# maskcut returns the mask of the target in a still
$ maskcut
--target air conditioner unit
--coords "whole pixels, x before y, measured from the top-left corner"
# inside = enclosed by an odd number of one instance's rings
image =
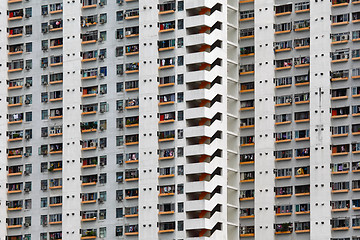
[[[117,196],[117,201],[123,201],[123,197],[121,196]]]
[[[120,75],[123,75],[123,70],[121,70],[117,73]]]
[[[106,59],[105,58],[105,55],[99,55],[99,59],[102,60]]]
[[[25,18],[30,18],[30,14],[25,14]]]
[[[24,175],[28,176],[30,174],[29,171],[25,170],[24,173]]]
[[[105,213],[101,212],[98,214],[101,216],[105,216]]]
[[[98,201],[99,203],[103,203],[104,202],[104,198],[99,198]]]
[[[100,162],[100,166],[103,166],[101,167],[105,166],[105,163],[104,162]]]
[[[25,67],[26,70],[30,70],[31,68],[28,66]]]
[[[24,227],[29,227],[30,225],[30,224],[26,222],[25,224],[24,222]]]
[[[105,144],[100,144],[100,148],[105,148]]]
[[[47,225],[47,222],[45,222],[41,225],[44,227],[48,226]]]
[[[41,190],[46,191],[47,190],[47,186],[45,185],[43,186],[41,186]]]
[[[48,28],[44,28],[43,30],[42,28],[42,33],[47,33],[48,32]]]
[[[118,3],[120,5],[124,4],[123,3],[123,0],[119,0]]]
[[[44,98],[43,101],[44,102],[48,102],[48,98]]]
[[[99,42],[103,42],[105,40],[103,38],[99,38],[98,40]]]
[[[30,155],[30,153],[25,153],[24,155],[25,157],[29,157]]]
[[[25,104],[30,104],[30,100],[28,99],[26,99],[25,102]]]
[[[96,142],[91,142],[90,145],[90,147],[96,147]]]
[[[275,48],[275,50],[279,50],[280,48],[280,46],[276,45]]]
[[[48,81],[47,80],[43,80],[45,81],[42,81],[42,85],[48,85]]]
[[[27,88],[31,86],[31,84],[29,83],[25,83],[25,87],[27,87]]]
[[[127,31],[126,30],[125,35],[131,35],[131,31]]]
[[[29,140],[31,137],[30,135],[25,135],[25,139]]]
[[[53,29],[53,25],[48,25],[49,30],[50,29]]]
[[[119,107],[116,109],[120,112],[123,112],[123,107]]]
[[[47,51],[48,49],[48,47],[47,46],[43,46],[42,49],[43,51]]]
[[[100,90],[100,94],[105,94],[105,90]]]
[[[106,23],[105,19],[100,19],[100,24],[102,24]]]
[[[26,192],[30,192],[30,188],[25,188],[24,191]]]
[[[119,160],[118,163],[119,165],[123,165],[123,160]]]
[[[105,5],[104,2],[99,2],[99,6],[104,6]]]
[[[103,126],[100,126],[100,130],[103,131],[105,130]]]
[[[124,37],[122,34],[118,37],[121,39],[125,38]]]
[[[104,113],[105,111],[105,109],[101,108],[100,111],[100,113]]]
[[[105,75],[104,73],[100,73],[99,77],[100,76],[102,79],[103,77],[104,79]]]

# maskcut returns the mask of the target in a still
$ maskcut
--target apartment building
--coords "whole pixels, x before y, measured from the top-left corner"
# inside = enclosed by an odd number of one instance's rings
[[[360,0],[305,1],[209,0],[68,0],[7,0],[0,3],[0,93],[0,187],[0,240],[149,239],[193,240],[212,239],[300,239],[355,240],[360,239],[360,145],[357,138],[360,134],[360,86],[357,82],[360,76]]]
[[[359,121],[358,82],[360,66],[359,61],[359,27],[360,1],[356,0],[306,1],[302,0],[290,1],[240,1],[239,47],[240,121],[240,206],[240,239],[309,239],[360,240],[359,223],[359,164],[358,147]]]

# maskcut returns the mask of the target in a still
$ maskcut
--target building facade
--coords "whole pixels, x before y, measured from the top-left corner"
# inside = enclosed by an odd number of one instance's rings
[[[0,186],[0,240],[149,239],[201,240],[206,239],[295,239],[360,240],[360,234],[360,144],[357,139],[360,134],[360,86],[357,82],[360,77],[360,0],[309,1],[253,0],[216,1],[212,0],[173,1],[153,0],[7,0],[0,3],[0,101]]]

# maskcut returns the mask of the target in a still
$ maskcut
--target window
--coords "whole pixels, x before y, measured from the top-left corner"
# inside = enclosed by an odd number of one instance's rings
[[[123,136],[116,136],[116,146],[123,146],[124,142],[124,140]]]
[[[177,132],[178,136],[178,139],[183,139],[183,129],[178,129],[178,134]]]
[[[178,175],[184,175],[184,167],[185,166],[182,165],[178,166]]]
[[[26,35],[31,35],[32,33],[32,25],[28,25],[26,26],[25,27],[25,31]]]
[[[104,192],[99,192],[99,197],[101,200],[106,201],[107,197],[106,191],[102,191]]]
[[[102,31],[101,33],[100,31],[99,41],[101,42],[102,41],[106,41],[107,37],[106,31]]]
[[[32,77],[26,77],[25,84],[29,84],[29,86],[32,86]]]
[[[41,197],[41,205],[40,203],[41,207],[42,208],[48,207],[47,206],[47,197],[43,197],[42,199]]]
[[[100,162],[100,166],[105,166],[107,163],[107,157],[105,154],[104,156],[100,156],[99,158]]]
[[[178,231],[183,231],[184,229],[184,222],[182,221],[178,221]]]
[[[182,48],[184,43],[184,42],[183,38],[178,38],[178,48]]]
[[[179,147],[177,150],[177,157],[183,157],[184,151],[183,147]]]
[[[183,19],[179,19],[178,22],[178,28],[179,30],[184,28],[184,23]]]
[[[177,94],[177,101],[180,102],[178,103],[183,102],[184,96],[183,92],[181,92]]]
[[[103,228],[99,228],[99,237],[101,238],[105,238],[106,236],[106,227],[101,227]]]
[[[180,213],[184,212],[184,203],[183,202],[179,202],[178,205],[178,213]]]
[[[116,163],[119,165],[123,165],[123,157],[124,159],[123,154],[116,154]]]
[[[184,82],[184,78],[183,74],[178,74],[177,79],[177,81],[178,85],[182,85]]]
[[[100,75],[107,76],[107,67],[106,66],[104,67],[100,67]]]
[[[178,11],[183,11],[184,9],[184,1],[178,1]]]
[[[32,164],[26,164],[25,167],[25,171],[29,174],[33,173],[32,172]]]
[[[100,85],[100,94],[102,95],[107,94],[107,84],[104,84]]]
[[[41,119],[44,120],[48,119],[48,110],[42,110],[41,113]]]
[[[40,233],[40,240],[47,240],[47,233]]]
[[[178,111],[178,121],[182,121],[184,117],[183,111]]]
[[[32,42],[28,43],[27,42],[25,46],[26,52],[32,52]]]
[[[118,57],[123,56],[123,52],[124,52],[123,46],[119,47],[117,47],[116,50],[116,57]]]
[[[102,113],[110,111],[109,110],[109,106],[107,102],[100,102],[100,112]]]
[[[48,5],[42,5],[41,8],[42,15],[47,15],[48,13]]]
[[[102,184],[106,184],[107,180],[106,173],[103,173],[99,175],[99,183]]]
[[[184,184],[178,184],[177,187],[177,194],[183,194],[184,192]]]
[[[26,60],[25,63],[25,67],[27,70],[32,69],[32,60],[30,59],[28,60]]]
[[[107,14],[106,13],[102,13],[101,15],[100,13],[100,24],[103,24],[107,22]]]
[[[28,122],[32,121],[32,112],[26,112],[25,114],[25,118],[26,122]]]
[[[116,74],[119,75],[123,75],[123,65],[122,64],[118,64],[117,66],[116,64]]]
[[[103,209],[99,211],[99,220],[105,220],[106,218],[106,209]]]
[[[29,8],[25,8],[25,17],[27,18],[32,17],[32,8],[31,7]]]
[[[184,62],[184,57],[182,56],[178,56],[178,66],[183,66]]]
[[[123,208],[116,208],[116,218],[122,218],[123,216]]]
[[[41,165],[41,172],[47,172],[48,168],[48,163],[46,162],[42,162]]]
[[[118,92],[122,92],[124,87],[123,86],[123,82],[120,82],[116,83],[116,91]]]
[[[123,11],[117,11],[116,14],[116,21],[122,21],[124,19],[124,15]]]
[[[32,199],[25,199],[25,204],[24,202],[25,206],[25,209],[31,209],[32,207]]]
[[[116,226],[116,236],[123,236],[123,226]]]

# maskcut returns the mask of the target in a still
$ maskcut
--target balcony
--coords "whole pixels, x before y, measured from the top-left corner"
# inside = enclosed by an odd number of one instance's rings
[[[332,0],[332,7],[338,7],[347,6],[349,4],[349,0]]]
[[[254,237],[255,235],[255,227],[253,226],[240,226],[240,237]]]
[[[63,9],[62,3],[56,3],[54,4],[50,4],[50,14],[53,14],[62,13]]]
[[[291,197],[292,193],[292,187],[290,186],[286,186],[288,187],[275,187],[275,197],[278,198],[284,198]]]
[[[82,113],[80,114],[85,115],[96,114],[98,109],[98,105],[96,104],[91,104],[89,105],[82,105]]]
[[[137,199],[139,197],[138,194],[138,190],[137,188],[135,189],[125,189],[125,199],[128,200]]]
[[[80,212],[81,217],[81,221],[83,222],[87,222],[96,221],[97,219],[97,210],[92,210],[94,211],[84,211]]]
[[[125,91],[127,92],[131,92],[138,91],[139,89],[139,81],[137,80],[133,81],[126,81],[125,84]]]
[[[23,166],[21,165],[19,166],[9,166],[8,169],[8,176],[21,176],[23,172]]]
[[[254,190],[240,190],[240,198],[239,200],[241,201],[245,201],[254,200]]]
[[[159,160],[164,160],[173,159],[175,156],[175,149],[162,149],[164,150],[160,150],[159,153]]]
[[[342,174],[347,174],[349,172],[350,168],[350,164],[349,162],[346,162],[342,163],[332,163],[330,164],[331,172],[331,173],[335,175]]]
[[[292,95],[286,95],[282,96],[276,96],[275,99],[275,107],[277,107],[288,106],[292,104]]]
[[[94,31],[87,32],[86,34],[82,34],[81,37],[83,46],[84,45],[89,44],[96,43],[98,39],[98,30],[94,30]]]
[[[174,122],[175,120],[175,112],[167,112],[169,113],[164,113],[160,114],[160,117],[159,124],[170,123]]]
[[[245,129],[254,128],[255,124],[255,119],[253,118],[248,118],[244,119],[240,119],[240,129]]]
[[[309,177],[310,175],[310,167],[308,166],[304,166],[306,167],[295,167],[294,170],[296,179],[297,178]]]
[[[255,144],[254,138],[256,137],[253,136],[243,136],[245,137],[241,137],[240,140],[240,146],[243,147],[254,146]]]
[[[14,38],[23,36],[23,27],[21,26],[22,27],[17,27],[11,28],[9,29],[9,33],[8,38]]]
[[[97,148],[98,144],[98,140],[96,139],[88,139],[90,140],[85,140],[81,141],[82,149],[80,150],[84,151],[91,150],[95,150]]]
[[[310,57],[296,57],[298,58],[294,58],[294,64],[295,68],[309,67],[310,65]]]
[[[98,92],[98,86],[91,86],[93,87],[88,87],[82,88],[82,98],[92,97],[97,96]]]
[[[134,145],[138,145],[139,143],[139,135],[137,134],[133,134],[135,135],[129,135],[125,136],[125,145],[127,146]]]
[[[249,64],[245,65],[240,65],[239,70],[240,77],[242,75],[247,75],[254,74],[255,69],[254,64]]]
[[[159,171],[159,177],[158,177],[159,179],[164,178],[170,178],[175,176],[175,168],[173,167],[167,167],[165,168],[160,168]]]
[[[21,183],[12,183],[14,184],[10,184],[8,185],[8,189],[7,193],[9,194],[12,194],[21,193],[23,188],[23,184]]]
[[[23,52],[23,44],[18,44],[14,45],[9,45],[8,50],[8,55],[13,55],[22,54]]]
[[[245,29],[240,29],[240,40],[249,39],[254,38],[254,28],[249,28]]]
[[[255,180],[255,172],[253,171],[251,172],[241,172],[240,175],[240,182],[243,183],[254,182]]]
[[[158,51],[161,52],[175,49],[175,39],[169,39],[171,40],[166,40],[158,41]]]
[[[9,159],[22,158],[23,153],[23,149],[21,146],[20,148],[10,149],[7,150],[8,156],[7,158]]]
[[[137,224],[135,225],[126,225],[125,228],[125,236],[135,236],[139,235],[138,225]]]
[[[127,218],[131,218],[138,217],[139,213],[138,215],[138,208],[137,206],[135,207],[129,207],[125,208],[125,217]]]
[[[162,33],[172,31],[176,30],[175,29],[175,21],[171,21],[169,22],[164,22],[159,24],[159,32]]]
[[[52,207],[57,207],[62,206],[62,196],[57,196],[55,197],[50,197],[49,206]]]
[[[82,52],[82,60],[80,61],[84,62],[88,62],[95,61],[97,60],[98,52],[97,50],[93,50],[93,51]]]
[[[310,214],[310,204],[298,204],[296,205],[295,206],[295,214],[298,215],[305,215]]]
[[[356,192],[360,191],[360,180],[353,180],[352,183],[352,191],[355,192]]]
[[[295,222],[295,233],[309,233],[310,231],[310,222]]]
[[[10,62],[7,63],[8,69],[8,73],[18,72],[23,70],[24,68],[24,60],[22,59],[17,59],[19,60],[14,60]]]
[[[275,27],[275,33],[276,35],[281,34],[283,34],[290,33],[292,29],[292,24],[291,22],[287,22],[287,23],[276,24]]]
[[[173,130],[169,131],[158,132],[158,140],[159,142],[174,141],[175,139],[175,131]]]
[[[63,116],[63,110],[62,108],[59,108],[55,109],[50,109],[50,114],[49,119],[61,119]]]
[[[83,193],[79,194],[81,195],[81,203],[83,204],[87,204],[96,203],[97,199],[97,194],[96,192],[94,193]]]
[[[250,10],[246,11],[241,11],[240,14],[240,22],[249,21],[255,20],[254,19],[254,10]]]
[[[349,192],[350,186],[349,182],[331,182],[330,185],[332,189],[332,193],[345,193]]]
[[[275,60],[275,69],[276,71],[287,70],[292,68],[293,63],[292,59],[285,59],[281,60]]]
[[[85,9],[92,8],[96,8],[97,6],[97,0],[83,0],[82,4],[83,2],[83,4],[82,8]]]
[[[349,210],[350,206],[350,200],[343,200],[341,201],[331,201],[332,212],[344,212]]]
[[[290,124],[292,121],[292,115],[290,114],[283,114],[279,115],[275,115],[275,125],[279,125]]]
[[[175,195],[175,185],[171,185],[167,186],[160,186],[159,197],[171,196]]]
[[[9,131],[7,132],[8,140],[9,142],[20,141],[23,139],[23,131],[21,130],[19,131]]]
[[[331,72],[331,81],[344,81],[348,80],[349,76],[349,70],[342,70],[338,71],[335,71]]]
[[[253,110],[255,109],[254,104],[254,100],[247,100],[245,101],[241,101],[240,104],[240,111],[244,111]]]
[[[350,219],[348,218],[334,218],[330,220],[332,229],[332,231],[344,231],[349,230],[349,225]]]
[[[62,161],[53,161],[55,162],[50,162],[50,166],[48,170],[50,172],[62,171]]]
[[[332,152],[331,156],[337,156],[348,155],[349,151],[349,144],[343,144],[341,145],[333,145],[331,146]]]
[[[159,215],[167,215],[174,214],[175,212],[175,204],[173,203],[166,203],[164,204],[160,204],[159,207]]]
[[[288,132],[284,132],[276,133],[274,134],[275,142],[276,143],[286,143],[291,141],[292,139],[292,132],[290,131]]]
[[[138,163],[139,161],[139,154],[137,153],[128,153],[127,155],[126,153],[126,158],[125,163],[129,164],[134,163]]]
[[[125,29],[125,36],[126,38],[130,38],[139,36],[139,27],[128,27],[126,28]],[[121,36],[118,37],[121,38]]]
[[[127,20],[138,19],[139,17],[139,9],[133,9],[129,10],[126,10],[125,13],[125,20]]]
[[[255,54],[255,50],[254,46],[250,46],[248,47],[244,47],[240,48],[240,57],[245,57],[254,56]]]
[[[93,121],[95,122],[81,122],[80,124],[80,128],[82,133],[95,132],[97,131],[98,125],[97,121]]]
[[[331,118],[335,119],[340,118],[344,118],[348,117],[349,113],[349,107],[342,107],[338,108],[332,108],[331,110],[331,114],[332,114]]]
[[[159,101],[158,105],[160,106],[165,105],[174,104],[175,102],[175,94],[169,94],[165,95],[160,95],[159,97]]]
[[[290,234],[292,233],[293,229],[293,223],[290,222],[288,223],[275,224],[274,228],[275,230],[275,235]]]
[[[127,182],[134,181],[138,181],[139,179],[139,174],[138,170],[131,169],[127,169],[125,172],[125,181]]]
[[[170,13],[174,13],[176,9],[176,2],[174,1],[170,1],[162,4],[158,4],[159,14],[159,15],[170,14]]]
[[[307,20],[294,21],[294,23],[293,27],[295,32],[300,31],[305,31],[310,30],[310,21],[309,19]]]
[[[52,154],[61,154],[63,149],[63,147],[62,143],[58,143],[56,144],[50,144],[50,149],[49,153]]]
[[[290,15],[292,11],[292,4],[285,4],[287,5],[275,6],[275,16],[279,16]]]
[[[134,55],[138,55],[139,53],[139,44],[137,44],[133,45],[125,46],[125,55],[127,56]]]
[[[283,205],[279,206],[275,206],[274,209],[275,207],[275,216],[288,216],[292,215],[292,205]]]
[[[310,185],[303,185],[299,186],[295,186],[295,196],[306,196],[310,195]]]
[[[84,80],[93,79],[97,78],[98,74],[98,69],[96,68],[92,68],[90,69],[86,69],[82,70],[82,78],[80,79]]]
[[[82,168],[89,168],[96,167],[98,163],[98,158],[96,157],[91,157],[89,158],[83,158],[81,159],[82,163],[81,169]]]
[[[125,72],[126,74],[130,74],[139,72],[139,64],[138,62],[136,63],[127,63],[126,65]]]
[[[292,175],[292,169],[290,168],[284,168],[282,169],[275,169],[274,171],[275,175],[275,179],[277,180],[286,179],[290,179]]]
[[[49,189],[54,190],[63,188],[62,187],[62,180],[61,178],[57,178],[55,179],[50,179],[49,182]]]
[[[158,233],[161,234],[166,233],[170,233],[175,232],[175,222],[160,222],[159,225],[159,229]]]
[[[97,24],[98,22],[98,16],[96,15],[93,15],[89,16],[81,16],[81,27],[89,27]]]
[[[299,130],[295,131],[295,141],[309,141],[310,139],[309,130]]]
[[[310,38],[304,38],[300,39],[295,39],[294,42],[294,48],[297,50],[301,50],[310,48]]]
[[[81,229],[81,238],[79,239],[96,239],[97,237],[97,229]]]
[[[293,155],[293,154],[292,150],[285,150],[281,151],[275,151],[274,153],[275,157],[275,161],[282,161],[291,160]]]
[[[82,184],[80,185],[85,186],[91,186],[96,185],[98,180],[98,177],[95,173],[94,175],[89,175],[80,177],[82,178]]]
[[[56,39],[51,39],[50,42],[50,49],[62,48],[63,46],[63,38],[58,38]],[[61,61],[62,63],[62,60]]]
[[[125,109],[129,110],[131,109],[135,109],[139,108],[139,99],[137,98],[135,99],[127,99],[125,102]]]
[[[167,76],[165,77],[159,77],[158,80],[159,84],[159,88],[163,87],[167,87],[175,85],[175,76]]]
[[[175,58],[163,58],[165,59],[160,59],[158,60],[159,64],[159,70],[161,70],[170,68],[174,68],[175,66]]]
[[[63,27],[63,24],[62,19],[52,19],[54,20],[50,20],[49,25],[49,31],[51,32],[58,31],[62,31]]]
[[[350,50],[348,49],[338,49],[334,52],[331,52],[331,55],[332,63],[338,63],[347,62],[349,60],[350,56]]]

